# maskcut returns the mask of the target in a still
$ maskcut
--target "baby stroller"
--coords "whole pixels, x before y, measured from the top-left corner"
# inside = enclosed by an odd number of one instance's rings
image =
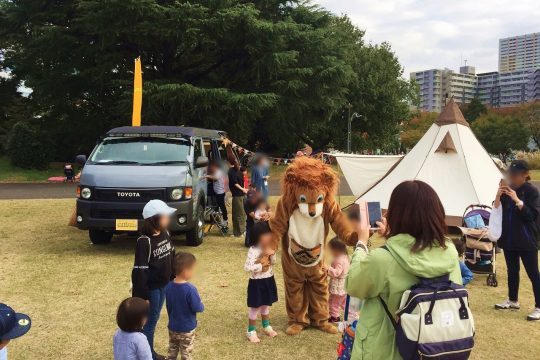
[[[468,207],[464,210],[462,227],[459,227],[462,233],[462,239],[465,244],[465,263],[470,270],[474,273],[488,275],[486,282],[487,286],[497,287],[498,285],[496,274],[496,243],[492,241],[488,238],[488,229],[492,208],[486,205],[475,204]]]

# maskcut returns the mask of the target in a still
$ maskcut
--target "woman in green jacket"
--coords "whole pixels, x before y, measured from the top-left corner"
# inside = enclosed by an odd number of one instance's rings
[[[365,300],[358,323],[352,356],[353,360],[367,359],[396,360],[402,359],[395,344],[395,331],[380,301],[379,296],[385,301],[392,314],[398,309],[403,292],[418,282],[418,278],[433,278],[448,274],[453,282],[461,284],[461,277],[458,254],[452,242],[445,237],[446,230],[444,209],[436,192],[426,183],[416,180],[403,182],[395,188],[391,195],[385,225],[386,249],[378,248],[369,253],[366,245],[369,237],[369,229],[361,227],[359,233],[359,242],[353,255],[346,283],[347,292],[352,296]]]

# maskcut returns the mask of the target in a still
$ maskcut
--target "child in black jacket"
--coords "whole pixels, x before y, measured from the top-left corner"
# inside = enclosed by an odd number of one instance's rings
[[[174,248],[170,240],[168,229],[170,222],[170,217],[176,210],[160,200],[150,200],[143,209],[143,217],[145,221],[141,235],[137,241],[134,265],[132,272],[132,281],[133,285],[132,296],[141,298],[149,302],[148,318],[142,332],[146,335],[151,349],[153,359],[164,359],[163,355],[159,355],[154,351],[153,344],[154,333],[165,299],[165,287],[174,276]]]

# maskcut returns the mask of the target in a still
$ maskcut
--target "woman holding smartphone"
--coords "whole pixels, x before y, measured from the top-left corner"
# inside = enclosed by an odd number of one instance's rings
[[[447,274],[454,283],[462,283],[458,254],[452,242],[446,238],[445,212],[442,204],[434,189],[424,182],[416,180],[403,182],[394,189],[391,195],[386,218],[377,224],[387,240],[384,248],[378,248],[368,252],[369,225],[362,222],[358,225],[359,241],[354,252],[346,282],[347,294],[365,300],[357,326],[356,335],[351,359],[357,360],[370,359],[401,360],[395,341],[396,333],[392,323],[386,313],[381,298],[386,303],[390,312],[394,313],[399,307],[403,292],[419,282],[418,278],[435,278]]]
[[[536,187],[530,184],[529,167],[527,162],[523,160],[514,160],[508,170],[508,184],[501,183],[496,203],[500,202],[503,212],[502,233],[498,243],[503,250],[507,266],[508,280],[508,300],[495,305],[496,310],[518,310],[520,306],[518,301],[520,266],[521,261],[531,282],[535,299],[535,309],[527,316],[527,320],[534,321],[540,320],[540,276],[538,262],[538,245],[537,236],[539,231],[537,222],[540,211],[540,200],[539,193]]]

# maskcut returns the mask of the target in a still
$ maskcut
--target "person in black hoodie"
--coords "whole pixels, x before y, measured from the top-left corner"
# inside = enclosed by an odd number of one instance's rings
[[[160,200],[151,200],[145,206],[143,210],[144,225],[140,236],[137,240],[134,265],[132,272],[132,281],[133,285],[132,296],[142,298],[149,303],[148,318],[142,332],[147,337],[152,353],[153,360],[166,358],[156,353],[153,346],[154,333],[165,299],[165,287],[174,277],[174,259],[175,251],[170,239],[168,228],[170,221],[170,217],[176,210]]]
[[[514,160],[508,170],[508,184],[502,182],[498,193],[503,209],[502,234],[498,242],[499,247],[503,249],[507,266],[508,280],[508,298],[505,302],[494,305],[496,309],[503,310],[509,309],[516,310],[521,307],[518,302],[520,259],[532,284],[535,301],[535,309],[527,316],[527,320],[540,320],[540,276],[538,264],[538,245],[537,238],[539,230],[537,225],[540,211],[540,199],[538,189],[529,182],[529,166],[525,160]]]

